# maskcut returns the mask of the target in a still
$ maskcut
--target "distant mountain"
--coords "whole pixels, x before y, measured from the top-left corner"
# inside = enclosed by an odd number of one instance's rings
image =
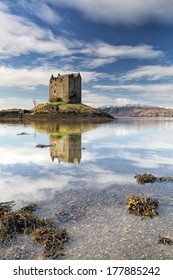
[[[127,105],[119,106],[108,106],[100,107],[99,109],[104,112],[113,116],[114,117],[173,117],[173,109],[167,108],[158,107],[152,106],[142,106],[139,104],[134,105],[128,104]]]

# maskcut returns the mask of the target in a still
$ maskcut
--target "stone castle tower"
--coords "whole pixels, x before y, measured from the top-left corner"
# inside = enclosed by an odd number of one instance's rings
[[[51,76],[49,84],[49,102],[55,102],[62,101],[70,103],[81,103],[81,77],[80,73],[76,73],[78,74],[72,74],[60,75],[59,73],[57,77]]]

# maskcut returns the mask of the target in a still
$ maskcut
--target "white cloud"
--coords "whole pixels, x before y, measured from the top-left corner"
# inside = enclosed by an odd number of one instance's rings
[[[37,2],[29,1],[20,1],[20,4],[28,11],[33,15],[34,15],[43,21],[47,23],[52,25],[56,25],[60,23],[61,22],[61,18],[59,14],[57,13],[56,9],[53,8],[46,3],[47,2],[41,1],[35,1]]]
[[[82,102],[89,105],[90,106],[95,107],[95,108],[109,104],[112,104],[114,102],[114,98],[113,97],[108,95],[108,94],[93,93],[90,91],[86,91],[88,92],[84,92],[82,99]]]
[[[112,101],[115,103],[111,104],[114,106],[115,104],[115,106],[129,104],[136,104],[136,100],[130,99],[131,98],[126,98],[120,97],[122,98],[116,98]]]
[[[105,90],[114,91],[118,89],[121,90],[135,91],[152,92],[160,92],[164,93],[169,92],[169,93],[173,91],[173,83],[160,83],[156,84],[137,84],[119,85],[98,85],[92,86],[96,89]]]
[[[79,62],[82,67],[87,68],[96,68],[104,65],[113,63],[120,59],[126,59],[124,58],[133,59],[155,59],[163,56],[164,55],[162,51],[158,50],[154,50],[152,46],[146,45],[138,45],[134,46],[124,45],[120,45],[118,46],[109,44],[102,41],[94,41],[96,42],[88,43],[83,43],[83,47],[78,51],[83,55]]]
[[[40,28],[39,26],[33,23],[25,18],[18,16],[2,11],[0,11],[1,25],[1,34],[0,55],[1,59],[4,58],[8,58],[14,56],[18,56],[22,54],[26,54],[30,52],[34,52],[44,54],[50,54],[60,56],[68,55],[71,54],[70,48],[73,48],[73,43],[61,37],[55,37],[50,30]]]
[[[8,87],[27,88],[31,89],[34,87],[39,85],[48,86],[49,82],[49,79],[51,75],[57,76],[59,74],[57,73],[65,74],[66,70],[56,68],[46,67],[47,66],[42,67],[38,67],[32,68],[33,67],[21,68],[16,68],[4,66],[0,66],[0,87]],[[109,75],[105,74],[105,73],[81,71],[82,78],[84,83],[88,83],[92,81],[96,81],[102,78],[109,77]],[[72,68],[70,72],[68,69],[69,73],[76,72]]]
[[[0,55],[1,59],[9,58],[14,56],[18,56],[34,52],[35,53],[43,55],[49,55],[52,57],[56,56],[70,59],[71,56],[80,54],[81,56],[76,58],[81,66],[85,66],[85,68],[96,68],[105,64],[112,63],[119,59],[125,58],[146,59],[153,59],[161,57],[164,53],[162,51],[153,49],[153,47],[148,45],[141,45],[133,46],[125,45],[119,46],[113,45],[100,41],[90,42],[86,42],[79,40],[68,39],[63,36],[55,36],[50,29],[45,29],[40,27],[36,24],[21,16],[13,15],[7,10],[7,6],[1,5],[0,7],[1,29],[1,34]],[[46,15],[45,17],[47,21],[59,21],[52,14],[52,9],[44,3],[40,4],[37,4],[35,8],[35,12],[38,12],[40,16]]]
[[[9,10],[8,6],[6,6],[8,5],[3,2],[0,2],[0,11],[8,12]]]
[[[92,87],[96,90],[101,91],[102,91],[105,96],[105,102],[103,105],[113,104],[116,105],[120,105],[120,102],[113,101],[117,99],[121,100],[123,94],[123,98],[128,101],[126,104],[141,103],[139,104],[149,105],[153,105],[165,107],[171,107],[171,105],[173,101],[173,94],[172,96],[173,88],[173,83],[168,83],[146,84],[137,84],[133,83],[135,84],[127,84],[121,85],[123,84],[109,85],[100,85],[98,84]],[[112,94],[112,104],[108,103],[106,99],[106,96],[110,94],[111,92]],[[125,103],[123,102],[122,101],[121,105]]]
[[[48,80],[51,74],[51,70],[42,67],[34,68],[15,68],[11,67],[1,66],[0,69],[0,86],[3,87],[10,87],[29,88],[39,85],[48,85]]]
[[[152,46],[146,45],[145,44],[141,45],[134,46],[124,45],[117,46],[105,43],[106,42],[102,42],[98,41],[100,42],[95,42],[91,44],[87,44],[89,45],[82,51],[86,54],[90,54],[89,55],[98,57],[103,58],[110,58],[108,57],[117,58],[127,58],[146,59],[156,58],[163,55],[163,52],[158,50],[154,50]]]
[[[148,80],[158,80],[164,78],[169,78],[173,77],[173,65],[166,66],[156,65],[148,65],[150,66],[146,66],[140,67],[134,70],[129,72],[125,75],[120,78],[123,80],[129,80],[146,78]]]
[[[121,85],[97,85],[93,86],[93,88],[105,91],[106,90],[110,91],[114,91],[118,89],[128,90],[131,91],[136,91],[141,90],[145,87],[142,85],[131,84],[129,85],[123,85],[119,84]]]
[[[144,0],[146,1],[140,0],[132,0],[134,1],[128,0],[123,1],[121,0],[94,0],[96,1],[90,0],[77,0],[73,1],[69,0],[46,0],[46,2],[51,3],[57,7],[61,6],[73,8],[83,13],[87,17],[95,21],[104,22],[110,24],[121,24],[125,25],[130,24],[136,25],[144,23],[152,20],[161,22],[173,23],[173,19],[172,15],[173,13],[173,9],[172,0]],[[38,0],[34,0],[35,3]]]
[[[116,61],[118,59],[114,58],[90,58],[86,59],[82,60],[83,61],[79,64],[84,68],[87,68],[92,69],[108,64],[110,64]]]

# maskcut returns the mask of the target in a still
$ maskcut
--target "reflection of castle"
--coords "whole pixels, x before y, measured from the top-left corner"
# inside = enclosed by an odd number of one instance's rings
[[[70,135],[58,136],[50,135],[50,155],[52,159],[53,162],[56,157],[60,163],[62,160],[63,162],[78,163],[79,165],[81,158],[81,134],[72,134],[74,135]]]
[[[53,162],[56,158],[59,162],[63,161],[64,162],[77,163],[79,164],[81,160],[82,154],[82,142],[81,138],[82,138],[81,134],[85,132],[95,128],[98,124],[90,123],[67,123],[47,122],[49,123],[41,122],[32,122],[33,127],[40,133],[45,133],[49,134],[50,138],[50,156]]]

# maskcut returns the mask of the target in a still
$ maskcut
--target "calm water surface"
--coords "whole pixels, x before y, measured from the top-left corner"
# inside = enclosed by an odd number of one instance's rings
[[[173,246],[158,244],[158,234],[173,238],[173,182],[142,185],[137,184],[134,177],[135,173],[149,172],[157,176],[173,176],[173,121],[160,119],[160,120],[135,119],[129,120],[124,119],[104,124],[78,124],[74,125],[53,123],[49,124],[44,123],[20,124],[0,124],[0,189],[1,197],[0,202],[15,201],[15,210],[25,205],[29,202],[38,202],[36,213],[39,217],[52,218],[59,228],[67,228],[70,238],[70,243],[63,249],[69,253],[61,259],[173,259]],[[42,246],[37,245],[32,243],[32,235],[19,235],[11,244],[7,245],[0,244],[0,259],[45,259]],[[158,209],[159,215],[153,219],[147,218],[143,220],[139,217],[131,215],[127,212],[126,198],[134,193],[138,193],[158,199],[160,204]],[[46,148],[36,148],[37,144],[51,145]]]

